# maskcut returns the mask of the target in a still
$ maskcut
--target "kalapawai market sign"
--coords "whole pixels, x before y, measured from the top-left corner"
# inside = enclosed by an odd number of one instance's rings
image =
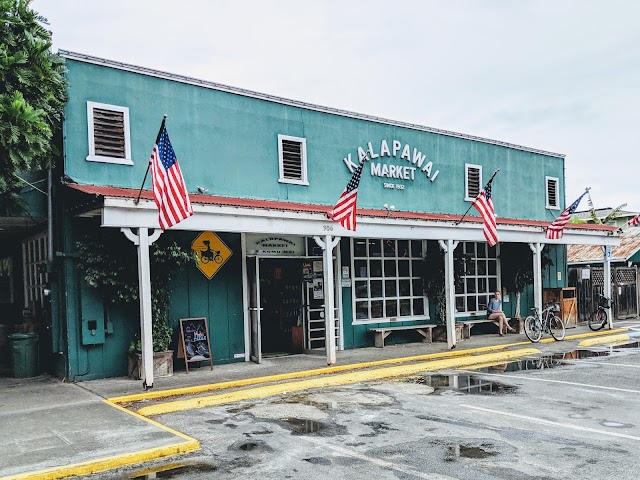
[[[439,170],[435,169],[432,161],[428,160],[426,155],[416,148],[394,139],[390,141],[383,139],[380,143],[368,142],[366,149],[358,145],[357,154],[359,163],[364,160],[369,162],[370,175],[390,180],[384,183],[384,188],[403,190],[405,184],[397,182],[414,181],[421,176],[433,182],[439,174]],[[354,162],[351,152],[342,160],[352,174],[358,164]]]

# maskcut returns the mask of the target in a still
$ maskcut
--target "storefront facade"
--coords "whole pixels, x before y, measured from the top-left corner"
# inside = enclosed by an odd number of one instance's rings
[[[566,243],[616,244],[612,230],[593,225],[568,228],[562,242],[544,239],[544,227],[564,209],[564,156],[553,153],[284,99],[64,51],[70,88],[65,115],[60,173],[68,180],[56,188],[53,236],[56,265],[49,279],[52,292],[52,351],[58,354],[58,373],[74,380],[126,375],[126,350],[138,327],[138,312],[108,307],[77,268],[76,245],[87,231],[127,229],[139,242],[151,244],[159,225],[148,179],[139,202],[135,203],[162,116],[167,115],[167,128],[189,191],[196,214],[162,234],[207,254],[221,265],[210,278],[194,266],[185,268],[174,280],[170,314],[174,327],[180,318],[206,317],[212,338],[211,355],[215,364],[259,360],[262,356],[325,349],[327,341],[340,350],[374,345],[369,329],[378,325],[440,322],[433,302],[424,295],[424,259],[432,252],[445,251],[444,262],[465,254],[464,278],[447,288],[447,322],[483,315],[488,297],[501,285],[500,249],[506,243],[526,243],[539,253],[543,246],[554,262],[536,275],[539,283],[523,292],[523,309],[533,305],[541,287],[566,287]],[[355,232],[346,230],[325,216],[343,190],[359,160],[367,157],[358,195],[358,225]],[[459,225],[455,224],[485,183],[499,169],[492,186],[501,243],[490,249],[484,240],[481,221],[475,212]],[[106,332],[93,342],[87,332],[97,325]],[[144,254],[132,242],[130,246],[144,266]],[[200,244],[199,236],[208,232],[209,243]],[[211,248],[219,240],[228,250]]]

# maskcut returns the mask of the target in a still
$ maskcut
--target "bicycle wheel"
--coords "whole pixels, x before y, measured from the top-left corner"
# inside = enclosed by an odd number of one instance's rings
[[[560,318],[556,316],[549,319],[549,329],[552,336],[556,341],[562,341],[565,337],[565,328],[564,324]]]
[[[596,312],[594,316],[589,318],[588,324],[590,329],[594,331],[597,331],[603,328],[607,322],[607,314],[605,310],[599,308]]]
[[[530,341],[534,343],[538,342],[542,335],[542,331],[541,324],[540,320],[533,316],[528,316],[524,322],[524,330],[525,334]]]

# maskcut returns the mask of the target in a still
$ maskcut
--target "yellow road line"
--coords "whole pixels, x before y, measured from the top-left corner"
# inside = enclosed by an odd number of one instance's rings
[[[479,363],[493,362],[498,363],[523,356],[539,354],[539,350],[532,348],[525,348],[512,351],[438,360],[423,363],[382,368],[336,375],[327,377],[315,378],[281,384],[270,385],[209,396],[163,403],[141,408],[138,413],[145,416],[149,416],[225,404],[244,400],[260,398],[298,391],[357,383],[384,378],[414,374],[420,372],[465,367]]]
[[[608,335],[604,337],[594,338],[581,341],[578,345],[584,347],[605,344],[619,342],[627,341],[631,339],[630,335],[622,334],[616,335]]]

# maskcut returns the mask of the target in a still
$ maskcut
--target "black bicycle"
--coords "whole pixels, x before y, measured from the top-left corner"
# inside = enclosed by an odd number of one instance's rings
[[[598,307],[595,313],[592,317],[589,317],[588,323],[590,330],[597,331],[603,328],[608,322],[608,318],[607,309],[611,308],[611,300],[606,297],[602,295],[599,295],[598,302]]]

